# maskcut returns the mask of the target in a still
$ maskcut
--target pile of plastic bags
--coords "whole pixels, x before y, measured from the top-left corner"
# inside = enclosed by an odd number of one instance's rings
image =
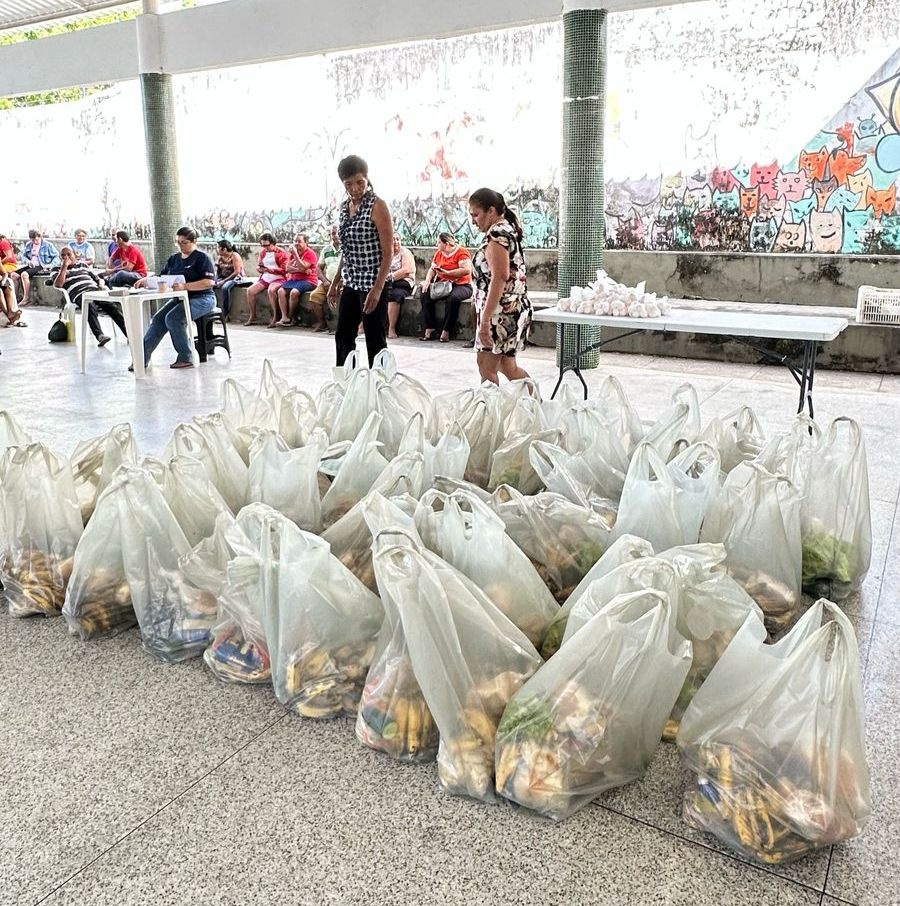
[[[683,803],[684,819],[754,860],[777,864],[859,834],[870,809],[857,646],[850,624],[832,601],[804,602],[803,591],[840,601],[862,585],[872,553],[865,448],[855,421],[841,417],[822,429],[800,416],[788,432],[767,437],[750,408],[704,422],[695,389],[682,384],[653,424],[643,425],[619,381],[608,377],[593,398],[544,400],[529,380],[432,396],[384,353],[370,370],[351,358],[315,396],[287,384],[266,362],[256,391],[223,381],[220,410],[176,427],[161,457],[142,457],[128,424],[80,444],[68,458],[34,442],[9,413],[0,413],[0,577],[8,610],[15,616],[62,614],[70,631],[86,641],[137,627],[147,652],[168,663],[199,657],[223,683],[271,684],[279,701],[307,720],[351,716],[359,743],[401,762],[435,762],[442,789],[486,802],[510,801],[555,820],[565,819],[604,792],[642,776],[662,739],[675,741],[696,778]]]

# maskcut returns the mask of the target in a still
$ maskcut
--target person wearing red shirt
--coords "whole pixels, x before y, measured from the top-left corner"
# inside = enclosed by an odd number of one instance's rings
[[[109,259],[110,269],[101,274],[109,287],[117,287],[132,286],[140,279],[147,276],[147,269],[144,257],[139,248],[130,243],[130,238],[127,232],[121,230],[116,233],[116,247]]]
[[[255,323],[256,315],[257,297],[262,293],[267,294],[273,312],[269,327],[275,327],[278,321],[278,291],[285,281],[287,268],[290,258],[287,252],[279,247],[273,234],[265,231],[259,238],[261,248],[257,263],[258,281],[248,288],[247,297],[249,316],[244,325],[249,326]]]
[[[317,264],[318,260],[316,253],[308,246],[308,235],[298,233],[290,250],[290,256],[286,271],[287,280],[278,288],[278,299],[281,312],[281,319],[278,323],[278,327],[289,327],[293,324],[301,294],[312,291],[318,284]]]
[[[18,267],[17,257],[13,245],[5,235],[0,234],[0,268],[8,273],[14,272]]]

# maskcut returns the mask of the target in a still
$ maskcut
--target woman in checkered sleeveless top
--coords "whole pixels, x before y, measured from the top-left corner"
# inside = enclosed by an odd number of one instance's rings
[[[338,317],[335,335],[337,365],[342,365],[350,352],[354,350],[360,321],[363,323],[370,366],[378,352],[386,348],[387,306],[386,282],[391,262],[393,229],[390,212],[385,202],[376,196],[368,178],[368,165],[360,156],[352,155],[341,160],[338,166],[338,174],[348,195],[340,209],[339,231],[341,247],[340,269],[328,292],[328,303],[333,308],[338,307]]]

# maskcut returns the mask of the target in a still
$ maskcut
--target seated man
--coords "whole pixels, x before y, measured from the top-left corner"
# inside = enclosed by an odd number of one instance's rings
[[[290,256],[286,269],[287,280],[278,288],[278,300],[282,318],[277,324],[281,327],[290,327],[295,322],[301,294],[314,290],[318,282],[317,268],[318,260],[316,253],[309,247],[307,234],[297,234],[290,250]]]
[[[22,287],[22,306],[28,304],[31,284],[31,277],[47,274],[51,268],[58,266],[59,262],[59,254],[55,246],[43,238],[39,230],[29,230],[29,240],[23,247],[20,257],[21,266],[16,271]]]
[[[402,303],[412,292],[416,277],[416,264],[412,252],[407,248],[402,246],[399,234],[393,233],[393,255],[386,284],[388,304],[388,339],[399,338],[396,330]]]
[[[68,243],[68,247],[75,253],[76,262],[84,265],[88,267],[93,267],[95,262],[95,254],[93,246],[87,240],[87,234],[85,230],[81,229],[76,229],[74,236],[74,240]]]
[[[76,261],[75,252],[68,245],[61,250],[61,266],[52,272],[53,285],[67,292],[72,303],[80,310],[82,303],[82,298],[85,292],[94,291],[100,288],[102,282],[87,266]],[[101,348],[112,339],[102,333],[97,312],[98,308],[110,317],[123,334],[127,333],[122,312],[118,303],[111,301],[89,302],[88,323],[91,331]]]
[[[317,275],[318,279],[318,286],[312,292],[309,300],[316,317],[316,323],[312,329],[317,332],[328,330],[325,311],[328,290],[338,271],[340,264],[340,239],[337,225],[331,225],[330,230],[330,242],[323,247],[318,257]]]
[[[26,325],[21,319],[21,312],[16,301],[13,283],[11,275],[0,269],[0,312],[6,317],[8,322],[5,326],[14,326],[25,327]]]
[[[109,287],[119,287],[132,286],[139,280],[147,276],[147,270],[145,260],[139,248],[131,243],[128,232],[121,230],[116,232],[116,247],[109,259],[109,267],[101,274]]]

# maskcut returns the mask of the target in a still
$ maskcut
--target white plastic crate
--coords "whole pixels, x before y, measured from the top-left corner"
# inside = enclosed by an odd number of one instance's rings
[[[869,323],[893,325],[900,326],[900,289],[890,288],[881,288],[863,285],[859,287],[857,301],[857,314],[856,319],[858,323]]]

